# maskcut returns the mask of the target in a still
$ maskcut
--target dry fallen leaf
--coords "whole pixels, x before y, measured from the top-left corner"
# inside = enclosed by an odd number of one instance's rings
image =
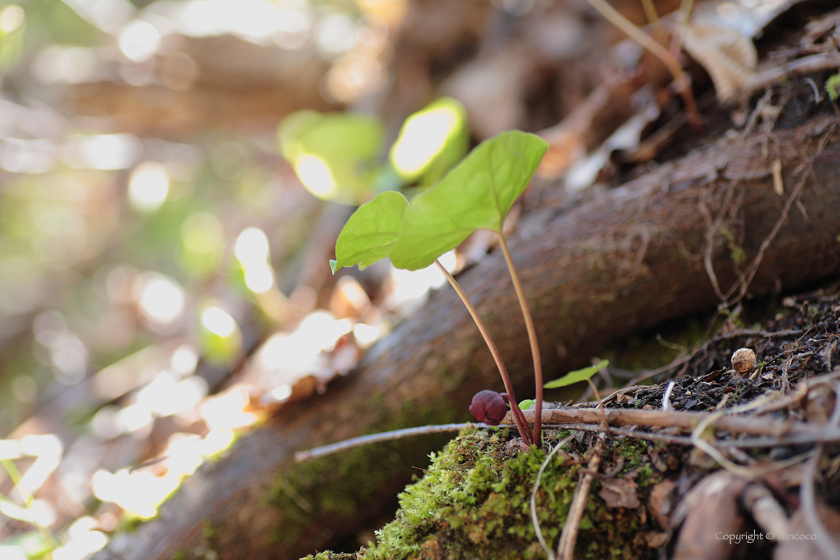
[[[622,478],[614,478],[601,480],[601,490],[599,494],[601,498],[605,501],[608,507],[613,508],[621,507],[634,509],[640,507],[640,502],[637,495],[636,488],[636,484],[629,480]]]
[[[696,22],[691,22],[686,28],[684,39],[685,50],[707,70],[714,84],[718,99],[722,102],[732,101],[742,94],[749,91],[749,83],[754,78],[757,61],[757,52],[750,38],[743,35],[736,29]]]
[[[667,530],[671,524],[669,518],[671,510],[670,497],[671,493],[676,485],[671,481],[666,479],[655,485],[651,492],[649,500],[651,513],[654,517],[659,525],[663,530]]]
[[[739,497],[746,485],[750,483],[750,479],[724,471],[718,471],[702,479],[681,501],[671,519],[672,526],[681,525],[671,560],[723,560],[734,557],[740,552],[739,548],[747,543],[743,540],[739,545],[720,538],[720,535],[736,535],[746,533],[748,523],[741,511]]]

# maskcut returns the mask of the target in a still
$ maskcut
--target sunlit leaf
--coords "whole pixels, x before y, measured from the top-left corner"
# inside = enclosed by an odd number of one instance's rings
[[[477,147],[434,187],[414,198],[403,216],[403,227],[399,239],[390,254],[391,262],[398,268],[416,270],[429,266],[441,255],[457,246],[476,230],[485,229],[501,232],[503,222],[515,200],[527,186],[548,147],[547,143],[536,135],[517,131],[509,131],[485,141]]]
[[[371,201],[359,207],[341,231],[336,244],[336,260],[331,260],[330,265],[333,272],[342,267],[357,265],[362,269],[388,256],[391,250],[398,240],[402,223],[402,216],[409,203],[403,195],[391,190],[380,194]]]
[[[377,119],[365,115],[346,113],[321,114],[314,111],[300,111],[285,118],[279,129],[279,139],[283,155],[294,167],[302,183],[311,193],[320,198],[346,204],[357,204],[369,198],[372,193],[372,181],[375,170],[375,161],[381,151],[383,134],[381,125]]]
[[[567,386],[578,382],[587,380],[602,369],[609,365],[609,360],[603,360],[597,364],[578,370],[570,372],[558,379],[550,382],[544,385],[544,388],[551,389]]]
[[[409,117],[404,123],[399,135],[390,152],[390,161],[397,172],[404,180],[413,181],[422,177],[422,183],[430,184],[439,179],[450,167],[458,162],[468,150],[469,141],[465,109],[461,103],[451,98],[441,98]]]

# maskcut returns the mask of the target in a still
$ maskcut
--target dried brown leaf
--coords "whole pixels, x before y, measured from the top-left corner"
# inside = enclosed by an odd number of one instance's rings
[[[670,525],[670,515],[671,509],[670,496],[676,485],[671,481],[666,479],[655,485],[651,492],[649,500],[649,506],[652,514],[661,528],[666,531]]]
[[[727,471],[720,471],[707,476],[690,491],[680,503],[671,519],[672,525],[682,524],[673,553],[672,560],[702,560],[724,560],[737,554],[740,545],[746,545],[746,541],[736,545],[719,538],[720,534],[740,534],[746,532],[747,521],[741,512],[739,497],[746,485],[750,483],[750,479]]]
[[[629,480],[622,478],[614,478],[601,480],[601,490],[599,494],[601,498],[605,501],[608,507],[613,508],[621,507],[634,509],[640,507],[640,502],[637,495],[636,488],[636,484]]]
[[[757,52],[750,38],[733,29],[704,23],[693,22],[687,26],[684,38],[684,46],[687,52],[707,70],[713,82],[718,98],[722,102],[727,102],[735,99],[741,94],[749,91],[749,85],[754,76],[757,62]]]

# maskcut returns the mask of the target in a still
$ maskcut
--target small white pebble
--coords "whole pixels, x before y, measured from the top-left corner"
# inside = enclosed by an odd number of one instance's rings
[[[754,367],[756,360],[756,356],[753,350],[746,348],[740,348],[733,353],[731,360],[732,367],[739,373],[745,373],[749,371]]]

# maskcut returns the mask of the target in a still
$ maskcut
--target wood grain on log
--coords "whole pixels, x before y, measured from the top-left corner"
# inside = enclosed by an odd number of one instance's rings
[[[746,268],[772,231],[799,180],[804,180],[801,195],[767,249],[748,290],[752,294],[787,291],[840,273],[840,188],[840,163],[828,157],[812,160],[822,144],[829,153],[840,148],[833,131],[838,122],[834,115],[816,117],[795,129],[753,133],[743,138],[726,137],[679,160],[662,165],[642,177],[570,209],[542,208],[526,214],[509,243],[534,314],[547,376],[581,364],[610,342],[668,320],[713,307],[720,302],[703,262],[705,251],[722,292],[738,281],[738,263],[731,254],[744,251]],[[444,290],[433,295],[424,308],[369,351],[357,371],[331,385],[326,395],[290,405],[265,425],[240,440],[226,458],[203,467],[162,510],[162,517],[141,526],[136,533],[116,538],[96,559],[163,560],[182,550],[190,558],[198,546],[209,546],[223,558],[295,558],[327,547],[361,527],[411,477],[412,467],[435,445],[424,440],[396,443],[384,453],[379,445],[301,465],[291,463],[294,451],[378,430],[464,419],[471,396],[479,389],[502,387],[491,358],[454,291]],[[521,399],[532,392],[529,349],[516,298],[500,254],[493,254],[458,279],[479,310],[505,359]],[[279,485],[291,486],[313,508],[308,512],[269,506],[265,498]],[[777,156],[782,163],[785,195],[775,195],[770,169]],[[350,503],[338,508],[330,491],[350,496]],[[319,480],[304,470],[321,461]],[[210,544],[203,529],[209,524],[215,529]]]

